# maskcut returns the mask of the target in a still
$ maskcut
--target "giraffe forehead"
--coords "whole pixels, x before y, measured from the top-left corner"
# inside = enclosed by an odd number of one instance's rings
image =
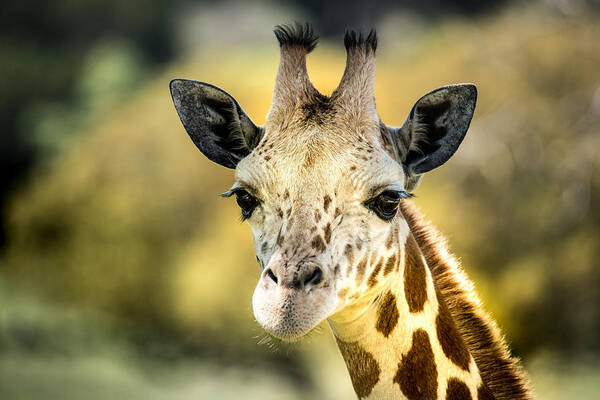
[[[381,145],[363,139],[347,138],[336,143],[331,143],[331,139],[326,137],[312,137],[300,142],[287,140],[281,141],[277,138],[268,138],[247,157],[239,163],[236,172],[236,178],[251,185],[265,198],[285,197],[283,200],[312,197],[318,199],[328,195],[333,199],[340,196],[362,198],[374,187],[389,184],[403,184],[405,178],[402,166],[392,159],[383,149]]]

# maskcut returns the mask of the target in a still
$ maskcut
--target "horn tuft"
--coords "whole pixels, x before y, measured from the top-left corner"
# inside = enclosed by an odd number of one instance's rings
[[[362,32],[357,32],[353,30],[346,30],[344,37],[344,44],[347,51],[349,51],[354,48],[360,47],[364,47],[366,52],[371,50],[375,53],[377,46],[377,34],[375,30],[371,29],[368,35],[365,37]]]
[[[317,46],[319,39],[318,35],[314,33],[312,26],[307,23],[303,25],[297,22],[293,25],[277,25],[274,30],[274,34],[279,42],[281,47],[286,46],[302,46],[308,54]]]

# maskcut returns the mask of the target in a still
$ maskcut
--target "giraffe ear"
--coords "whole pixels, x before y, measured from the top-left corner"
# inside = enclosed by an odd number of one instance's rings
[[[262,135],[263,129],[255,125],[245,113],[234,98],[224,91],[212,85],[196,81],[181,79],[175,79],[170,82],[170,91],[176,109],[185,129],[194,143],[206,157],[219,164],[229,168],[235,168],[239,161],[248,155],[258,143]]]
[[[465,136],[474,112],[477,96],[477,90],[474,84],[458,84],[439,88],[421,97],[414,105],[402,127],[398,128],[388,128],[398,161],[402,163],[413,188],[417,185],[420,179],[420,175],[442,165],[455,153]]]

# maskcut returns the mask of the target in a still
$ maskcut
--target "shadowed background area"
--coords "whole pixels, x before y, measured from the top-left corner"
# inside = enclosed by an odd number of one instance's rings
[[[337,399],[354,397],[345,366],[326,325],[299,344],[288,345],[268,339],[252,317],[251,297],[258,275],[249,228],[240,222],[236,201],[218,198],[233,183],[233,173],[205,159],[185,134],[169,96],[168,81],[176,77],[207,81],[231,93],[256,123],[263,124],[270,102],[279,53],[272,26],[294,20],[311,22],[322,35],[321,45],[307,57],[312,83],[323,93],[330,93],[338,84],[346,61],[342,38],[344,27],[377,28],[379,35],[376,92],[379,114],[389,124],[400,126],[413,103],[424,93],[448,83],[473,82],[479,87],[479,100],[471,128],[458,152],[445,166],[425,176],[414,201],[445,235],[531,377],[540,399],[596,399],[600,393],[600,101],[600,4],[592,0],[494,1],[391,1],[269,2],[59,0],[51,3],[28,0],[0,5],[0,205],[0,399],[209,399]]]

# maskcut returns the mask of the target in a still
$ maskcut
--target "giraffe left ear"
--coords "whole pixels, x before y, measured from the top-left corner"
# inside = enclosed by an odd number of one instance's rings
[[[414,189],[420,180],[420,175],[444,164],[457,150],[467,132],[474,112],[477,96],[477,90],[474,84],[460,84],[441,87],[421,97],[414,105],[402,127],[398,128],[388,128],[397,158],[403,165],[408,177],[409,189]]]
[[[170,90],[175,107],[185,129],[194,143],[210,160],[226,167],[234,169],[240,160],[247,156],[256,146],[262,137],[263,129],[255,125],[245,113],[233,97],[221,89],[207,83],[183,79],[175,79],[170,82]]]

